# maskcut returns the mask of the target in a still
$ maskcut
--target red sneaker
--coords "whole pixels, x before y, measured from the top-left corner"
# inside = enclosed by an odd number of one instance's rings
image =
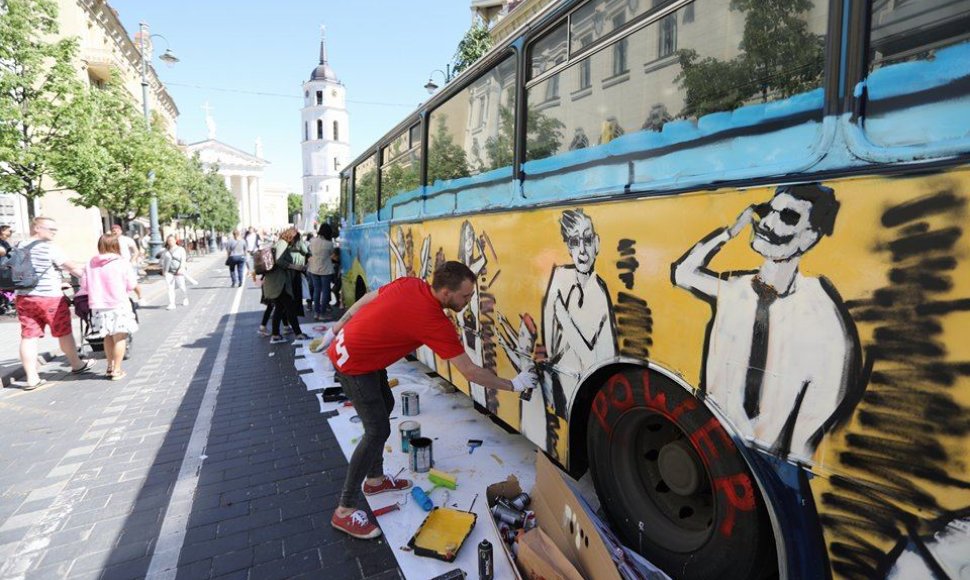
[[[341,517],[335,512],[331,519],[331,523],[333,527],[351,536],[361,539],[371,539],[380,536],[382,532],[376,525],[371,523],[365,511],[357,510],[347,516]]]
[[[366,496],[370,496],[391,491],[403,491],[411,488],[412,484],[411,480],[405,479],[396,479],[386,474],[381,483],[377,485],[370,485],[365,481],[363,485],[363,492]]]

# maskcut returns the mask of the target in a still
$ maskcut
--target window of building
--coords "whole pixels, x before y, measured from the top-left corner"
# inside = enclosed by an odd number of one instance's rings
[[[662,58],[673,55],[677,49],[677,14],[672,14],[661,19],[659,29],[659,41],[658,58]]]
[[[612,76],[617,76],[629,71],[628,63],[627,59],[629,42],[628,38],[624,38],[614,43],[613,50],[613,59]],[[613,26],[615,30],[621,28],[625,21],[625,15],[621,13],[617,15],[613,18]]]
[[[339,134],[338,121],[334,120],[336,121],[333,121],[333,140],[335,141],[339,141]]]
[[[530,52],[531,58],[530,79],[538,76],[565,60],[567,51],[567,27],[565,23],[551,31],[534,43]]]
[[[316,91],[316,105],[322,105],[323,103],[323,91]]]
[[[309,126],[308,122],[305,122],[304,140],[307,141],[309,140]]]
[[[333,159],[333,167],[334,171],[339,171],[340,167],[339,159],[335,156]]]
[[[682,22],[685,24],[694,22],[695,16],[695,8],[693,2],[684,8],[683,13],[683,17]]]
[[[581,90],[586,89],[591,87],[591,74],[590,59],[587,58],[579,63],[579,89]],[[586,35],[581,41],[581,47],[584,48],[592,43],[592,35]]]
[[[319,139],[323,139],[323,121],[319,119],[317,121],[317,127],[316,138]]]
[[[515,85],[515,65],[514,56],[509,56],[494,67],[480,76],[467,87],[436,108],[429,116],[428,173],[428,184],[433,185],[436,181],[461,178],[511,165],[513,156],[514,114],[515,106],[514,97],[503,104],[499,98],[487,99],[484,118],[496,120],[487,124],[484,130],[476,135],[482,143],[480,157],[476,158],[473,151],[473,140],[466,132],[467,119],[472,117],[470,109],[478,101],[471,96],[489,90],[499,95]]]

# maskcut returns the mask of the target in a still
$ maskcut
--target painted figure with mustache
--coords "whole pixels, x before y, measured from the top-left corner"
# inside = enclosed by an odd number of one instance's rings
[[[809,463],[824,434],[848,416],[858,399],[856,388],[860,354],[856,329],[833,285],[823,277],[806,277],[798,271],[802,256],[833,231],[839,205],[831,188],[814,183],[778,187],[770,202],[746,208],[732,226],[714,231],[671,266],[673,283],[710,303],[714,311],[708,330],[701,387],[731,422],[736,431],[776,455]],[[765,259],[757,271],[717,273],[707,267],[724,245],[751,225],[750,247]]]

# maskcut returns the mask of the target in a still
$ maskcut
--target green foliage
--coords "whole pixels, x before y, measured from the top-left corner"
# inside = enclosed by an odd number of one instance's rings
[[[169,206],[159,201],[159,214],[178,218],[183,224],[190,224],[201,229],[228,232],[234,229],[238,222],[238,205],[232,193],[226,188],[224,178],[218,174],[216,166],[204,169],[197,154],[190,158],[181,157],[182,165],[179,187],[181,195],[172,198],[173,204]]]
[[[420,177],[419,172],[420,164],[416,156],[414,158],[408,157],[397,160],[386,166],[382,170],[381,189],[382,205],[390,198],[396,194],[413,190],[420,186]]]
[[[291,193],[287,194],[287,215],[290,222],[295,222],[294,217],[297,214],[302,212],[303,203],[303,199],[302,195]]]
[[[818,87],[824,66],[823,38],[810,32],[802,15],[814,7],[812,0],[732,0],[730,8],[745,13],[745,26],[740,46],[741,54],[728,62],[709,57],[700,60],[695,50],[680,50],[678,56],[682,71],[675,80],[686,93],[686,103],[681,117],[698,116],[713,112],[735,109],[757,95],[763,103],[773,98],[784,98]]]
[[[355,178],[353,212],[358,223],[362,222],[364,216],[376,212],[377,208],[377,172],[372,165],[369,170]],[[358,166],[357,171],[362,171],[362,166]]]
[[[492,45],[492,41],[488,27],[484,22],[480,21],[474,24],[465,34],[459,43],[453,58],[452,71],[456,75],[467,68],[488,51]]]
[[[428,183],[432,184],[438,180],[445,180],[463,177],[471,175],[466,153],[462,147],[454,142],[453,136],[447,131],[447,117],[439,113],[436,117],[438,122],[428,148]]]
[[[546,158],[557,153],[562,145],[564,122],[548,116],[530,107],[527,116],[527,135],[526,156],[527,160]],[[513,135],[514,115],[511,107],[502,106],[499,110],[500,123],[498,135],[487,138],[485,148],[490,163],[483,170],[488,170],[511,165],[513,161]]]
[[[56,179],[55,168],[66,151],[80,135],[76,128],[86,124],[86,108],[77,104],[78,97],[83,93],[83,85],[77,78],[72,64],[77,50],[77,40],[73,38],[54,41],[45,40],[57,34],[57,4],[52,0],[5,0],[0,18],[0,190],[21,194],[32,202],[46,193],[45,180]],[[29,203],[29,211],[33,213],[33,203]]]
[[[328,223],[336,229],[339,227],[340,219],[339,210],[335,207],[331,207],[322,203],[318,209],[317,220],[317,224]]]

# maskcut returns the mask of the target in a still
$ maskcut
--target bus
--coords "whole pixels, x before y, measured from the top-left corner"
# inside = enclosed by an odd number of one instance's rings
[[[965,578],[970,566],[970,236],[964,237],[970,206],[970,0],[566,0],[549,3],[370,147],[342,171],[342,290],[346,304],[402,275],[426,278],[445,260],[459,260],[476,272],[477,288],[471,303],[453,318],[471,360],[507,377],[535,362],[542,382],[530,401],[472,384],[427,350],[415,355],[500,422],[524,435],[575,478],[588,472],[609,523],[626,544],[676,578]]]

